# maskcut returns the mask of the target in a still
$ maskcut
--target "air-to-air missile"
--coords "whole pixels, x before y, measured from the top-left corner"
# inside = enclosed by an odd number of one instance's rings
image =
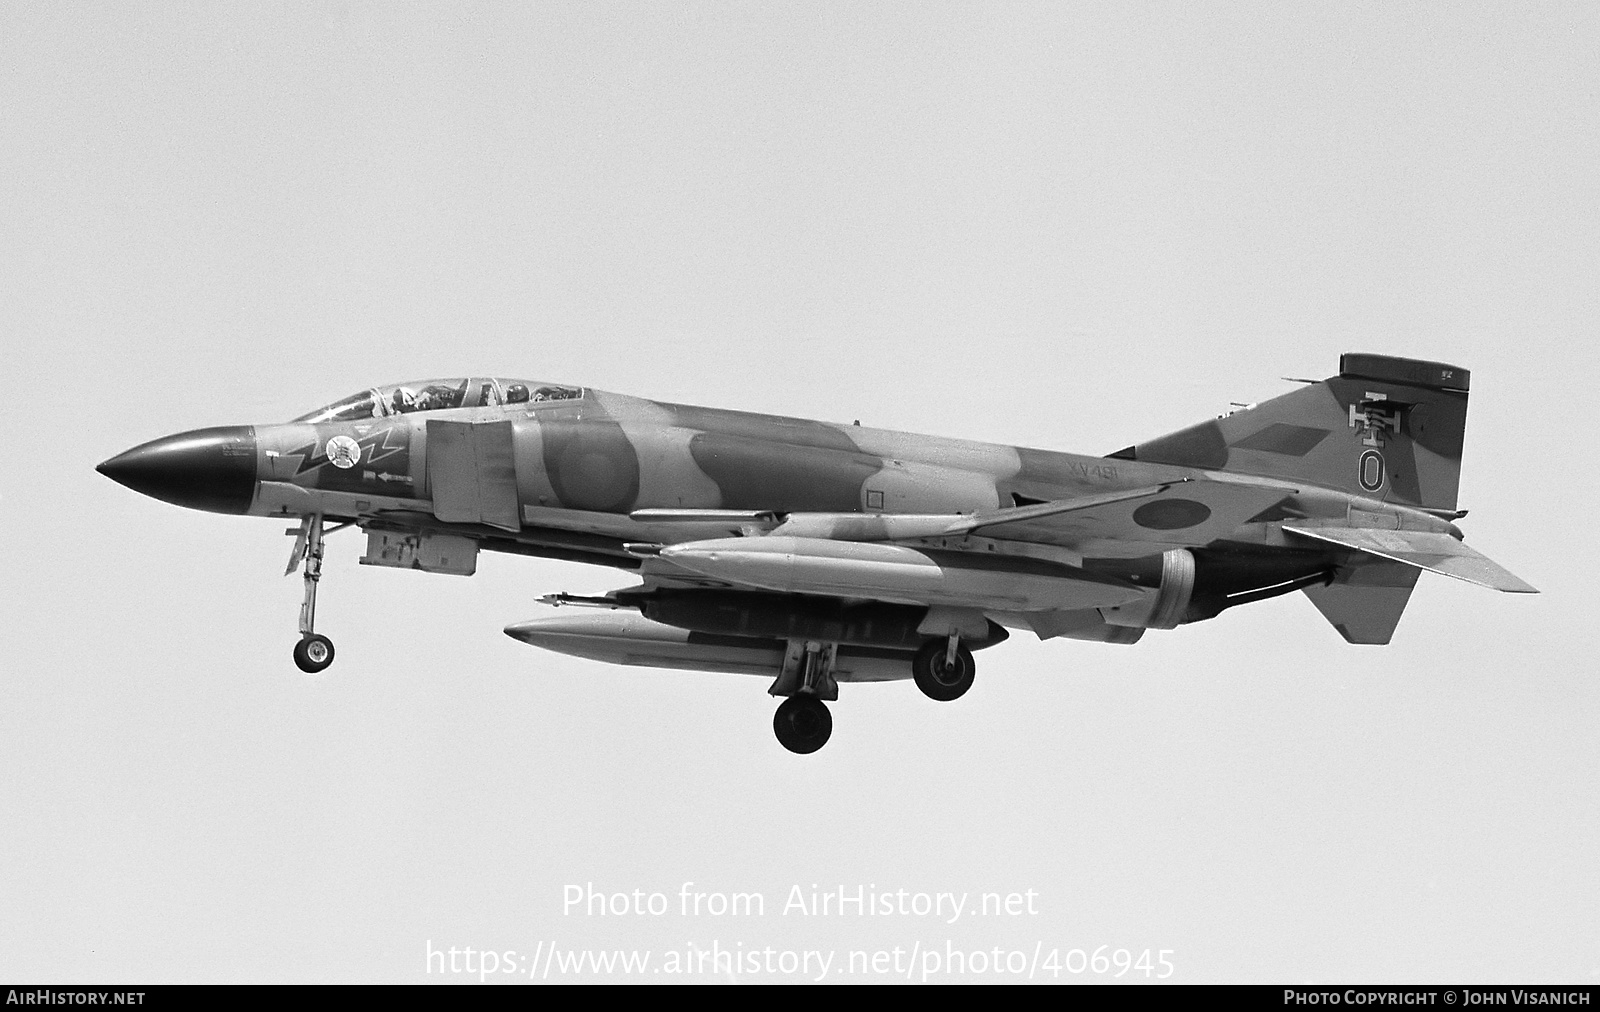
[[[333,662],[333,643],[314,628],[325,535],[354,525],[368,536],[361,564],[472,576],[481,550],[598,564],[637,573],[640,582],[599,597],[546,596],[545,603],[585,607],[508,625],[511,637],[552,651],[620,664],[764,674],[783,701],[773,721],[779,740],[794,752],[813,752],[827,740],[839,683],[911,679],[932,699],[957,699],[973,684],[973,652],[1004,642],[1010,629],[1117,645],[1300,589],[1348,643],[1388,643],[1423,569],[1512,593],[1534,589],[1463,543],[1456,500],[1469,384],[1468,372],[1446,364],[1350,353],[1335,376],[1177,432],[1096,457],[644,400],[575,386],[479,376],[373,387],[283,424],[205,428],[148,442],[103,462],[97,470],[138,492],[195,509],[294,520],[289,572],[301,568],[305,585],[294,662],[314,674]]]

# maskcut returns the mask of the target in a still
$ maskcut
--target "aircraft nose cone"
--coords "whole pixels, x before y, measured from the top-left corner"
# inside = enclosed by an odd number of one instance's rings
[[[242,514],[248,511],[254,495],[256,476],[256,440],[253,426],[226,426],[196,430],[169,436],[140,445],[98,464],[96,471],[142,494],[184,507],[221,513]]]

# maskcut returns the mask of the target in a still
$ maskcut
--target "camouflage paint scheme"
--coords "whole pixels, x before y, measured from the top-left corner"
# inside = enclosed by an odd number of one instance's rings
[[[947,636],[981,648],[1003,640],[1007,626],[1053,636],[1131,644],[1145,632],[1211,618],[1230,607],[1301,589],[1350,643],[1387,643],[1422,568],[1514,593],[1534,589],[1466,546],[1454,521],[1470,375],[1453,365],[1349,353],[1334,378],[1102,457],[916,435],[866,427],[666,403],[573,386],[487,377],[423,381],[365,390],[289,423],[201,430],[147,443],[100,465],[102,472],[145,493],[203,510],[357,524],[370,534],[366,562],[471,575],[479,549],[593,563],[639,572],[641,584],[586,603],[638,611],[701,636],[757,636],[768,653],[804,640],[855,649],[861,678],[899,677],[870,652],[905,652]],[[679,666],[716,667],[717,649],[680,644]],[[319,550],[301,623],[310,636]],[[661,641],[662,632],[616,626],[628,635]],[[448,547],[424,559],[423,545]]]
[[[304,596],[293,663],[312,674],[333,663],[333,641],[314,630],[326,524],[360,526],[368,536],[363,564],[472,576],[479,551],[502,551],[635,570],[639,583],[598,597],[550,596],[546,603],[590,606],[506,626],[508,636],[557,652],[629,665],[765,674],[780,704],[772,726],[785,749],[810,754],[828,741],[839,683],[911,678],[933,700],[952,701],[974,684],[973,652],[1001,643],[1011,627],[1050,637],[1131,645],[1148,630],[1207,620],[1231,607],[1301,590],[1348,643],[1389,643],[1422,569],[1512,593],[1535,590],[1463,542],[1456,505],[1470,376],[1452,364],[1347,353],[1335,377],[1105,456],[1086,456],[647,400],[559,384],[475,376],[371,388],[285,424],[200,429],[150,441],[98,465],[102,474],[150,496],[200,510],[299,520],[289,573],[304,563]]]
[[[1113,538],[1053,521],[1014,524],[992,537],[895,539],[924,548],[1040,558],[1148,586],[1160,583],[1160,555],[1182,545],[1196,555],[1197,589],[1180,621],[1210,618],[1227,606],[1297,589],[1349,584],[1409,592],[1417,568],[1286,532],[1294,524],[1443,532],[1460,539],[1453,523],[1469,375],[1454,366],[1349,354],[1339,375],[1241,411],[1102,457],[916,435],[851,425],[665,403],[589,389],[483,378],[433,382],[484,391],[484,403],[342,420],[316,420],[255,428],[260,483],[251,514],[296,517],[314,511],[381,530],[465,534],[484,548],[645,570],[648,585],[705,582],[626,552],[625,543],[673,544],[751,532],[742,525],[640,521],[628,514],[649,509],[750,511],[839,515],[966,514],[1129,491],[1186,480],[1224,497],[1248,495],[1266,503],[1202,544],[1184,535],[1218,508],[1197,493],[1143,505]],[[442,423],[468,424],[475,436],[511,458],[502,478],[479,493],[508,502],[514,482],[514,523],[446,522],[438,517],[428,461],[430,431],[438,440]],[[1056,614],[997,617],[1043,634],[1130,642],[1141,629]],[[520,386],[560,392],[550,399],[508,404],[487,392]],[[1388,630],[1357,637],[1333,620],[1354,641],[1386,641]],[[376,403],[387,405],[397,387],[374,391]],[[346,457],[337,463],[327,454],[342,441]],[[1240,475],[1268,479],[1252,487]]]
[[[479,376],[372,387],[286,424],[196,430],[145,443],[99,465],[100,472],[143,493],[191,508],[298,520],[291,571],[304,562],[306,583],[295,663],[313,673],[333,662],[332,641],[314,631],[324,523],[359,525],[369,536],[363,563],[471,576],[481,549],[592,563],[638,572],[639,583],[595,599],[555,595],[546,603],[591,605],[603,612],[536,619],[507,626],[508,635],[550,650],[626,664],[766,674],[783,697],[773,727],[787,749],[811,753],[828,739],[838,683],[914,677],[925,695],[950,701],[973,684],[972,651],[1002,643],[1011,627],[1050,637],[1133,644],[1147,631],[1213,618],[1227,608],[1301,590],[1348,643],[1388,643],[1422,569],[1517,594],[1535,589],[1464,544],[1456,505],[1470,376],[1454,365],[1348,353],[1335,376],[1206,422],[1099,457],[668,403],[566,385]]]

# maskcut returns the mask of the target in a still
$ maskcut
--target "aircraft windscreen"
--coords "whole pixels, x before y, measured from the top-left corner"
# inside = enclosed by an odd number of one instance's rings
[[[581,388],[512,379],[471,377],[465,378],[421,380],[368,389],[296,418],[293,422],[314,423],[357,420],[426,411],[578,399],[584,395]]]
[[[317,410],[293,419],[294,422],[309,422],[313,423],[335,421],[356,420],[373,417],[376,413],[376,391],[367,390],[335,402]]]

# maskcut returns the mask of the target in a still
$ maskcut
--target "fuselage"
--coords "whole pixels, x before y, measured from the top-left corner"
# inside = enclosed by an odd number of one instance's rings
[[[660,402],[585,388],[475,377],[372,389],[289,423],[199,430],[143,444],[101,465],[101,471],[142,492],[182,505],[228,513],[357,522],[370,531],[465,537],[481,548],[637,569],[641,561],[624,546],[644,542],[667,546],[719,534],[704,527],[631,517],[639,510],[762,511],[778,515],[966,514],[1043,502],[1070,500],[1209,476],[1200,469],[905,433],[868,427]],[[1281,508],[1229,530],[1201,567],[1216,605],[1198,609],[1190,618],[1209,617],[1243,590],[1293,582],[1328,568],[1329,553],[1291,544],[1278,523],[1285,516],[1339,521],[1354,507],[1391,512],[1398,508],[1303,484],[1282,490]],[[934,548],[1032,556],[1101,571],[1136,583],[1160,580],[1161,531],[1152,530],[1147,541],[1121,540],[1061,547],[1019,541],[968,539]],[[1443,524],[1420,513],[1406,523]]]
[[[451,424],[508,429],[509,453],[519,526],[590,530],[632,538],[641,532],[626,516],[635,510],[655,508],[884,513],[957,513],[1102,493],[1192,475],[1191,469],[752,413],[674,404],[577,387],[557,387],[571,396],[534,402],[504,403],[202,430],[144,444],[102,466],[102,471],[145,485],[140,490],[182,505],[221,512],[276,516],[320,512],[331,518],[355,520],[385,511],[431,511],[439,468],[428,469],[429,432]]]

